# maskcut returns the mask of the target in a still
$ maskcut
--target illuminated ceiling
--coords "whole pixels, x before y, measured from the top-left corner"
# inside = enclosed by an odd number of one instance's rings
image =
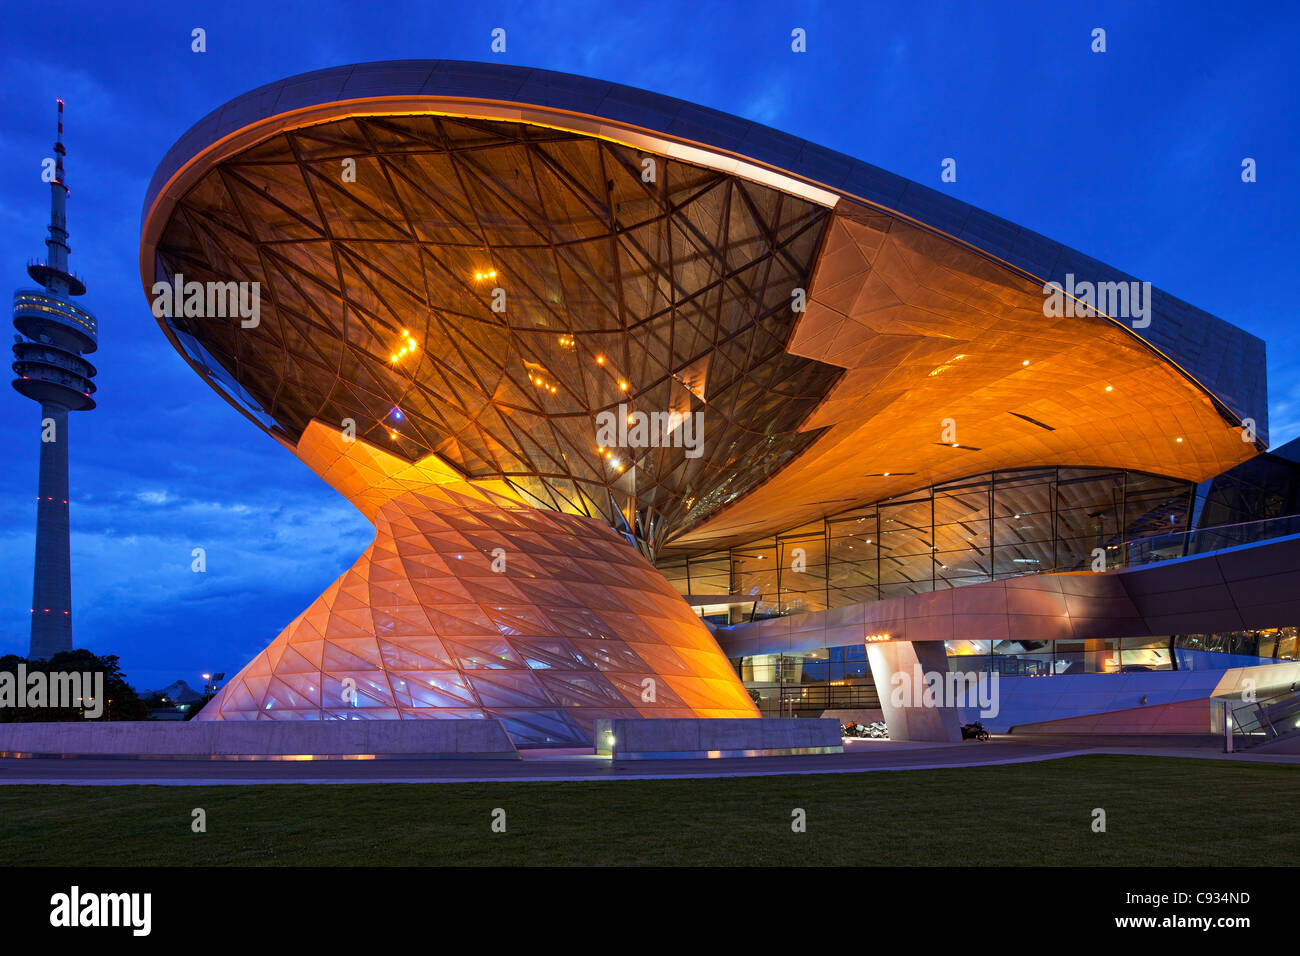
[[[276,135],[207,169],[172,210],[157,246],[159,276],[184,275],[187,281],[260,281],[262,321],[256,329],[206,318],[171,318],[170,325],[192,357],[272,431],[294,442],[313,418],[338,427],[355,420],[357,435],[413,460],[433,452],[471,478],[504,477],[535,505],[629,522],[648,550],[744,492],[806,447],[817,433],[797,430],[841,373],[839,369],[787,354],[793,288],[804,284],[829,212],[824,207],[727,175],[658,156],[648,183],[641,151],[575,134],[521,124],[427,116],[348,118]],[[597,442],[596,412],[702,411],[705,455],[689,458],[686,448],[606,449]],[[342,175],[347,161],[355,161],[355,183]],[[496,289],[504,293],[504,310],[493,310]]]
[[[845,374],[803,428],[825,430],[813,447],[759,488],[674,542],[691,550],[735,544],[872,501],[983,471],[1045,465],[1107,466],[1200,481],[1255,455],[1236,417],[1151,346],[1109,317],[1045,318],[1042,286],[944,237],[845,200],[838,205],[812,279],[810,303],[791,340],[790,352],[845,368]]]
[[[1044,318],[1041,279],[1061,264],[1115,271],[971,207],[837,154],[715,111],[584,78],[479,64],[413,61],[339,68],[279,81],[216,110],[171,149],[149,189],[140,255],[146,290],[158,276],[262,282],[261,327],[196,318],[167,320],[163,326],[199,373],[266,430],[293,443],[313,418],[337,428],[355,420],[358,435],[413,462],[433,452],[468,478],[505,478],[522,498],[540,506],[601,517],[635,536],[648,553],[695,552],[749,540],[867,502],[984,471],[1044,465],[1117,467],[1200,481],[1254,454],[1231,412],[1185,370],[1195,367],[1234,408],[1261,391],[1262,343],[1166,295],[1143,339],[1110,318]],[[624,404],[628,411],[703,412],[704,455],[689,459],[681,448],[604,449],[596,439],[595,414]],[[1001,259],[918,223],[924,211],[951,233],[998,251]],[[791,312],[791,292],[809,289],[807,313]],[[863,195],[909,213],[896,215],[859,200]],[[504,313],[491,309],[497,287],[507,296]],[[647,156],[656,160],[653,181],[643,178]],[[945,438],[944,419],[953,419],[957,441]],[[1176,364],[1147,342],[1177,352]]]

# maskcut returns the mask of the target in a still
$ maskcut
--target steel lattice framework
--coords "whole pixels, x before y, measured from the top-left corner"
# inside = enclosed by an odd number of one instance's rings
[[[648,561],[601,522],[530,507],[499,481],[465,482],[434,455],[413,464],[314,422],[306,428],[297,449],[306,462],[375,524],[376,539],[349,569],[229,682],[199,716],[199,720],[500,719],[516,744],[582,746],[591,743],[596,719],[618,717],[752,717],[758,712],[707,628]]]
[[[264,427],[294,443],[313,418],[341,427],[354,420],[358,436],[413,461],[433,452],[471,478],[505,478],[528,500],[542,507],[603,518],[633,535],[647,553],[745,493],[815,440],[821,430],[797,431],[843,372],[834,366],[789,354],[793,290],[806,285],[830,212],[817,204],[729,175],[607,141],[528,124],[419,115],[352,117],[282,132],[211,167],[179,201],[156,247],[159,279],[261,282],[261,325],[179,316],[167,321],[191,357]],[[692,459],[683,448],[605,449],[596,440],[595,414],[621,406],[627,411],[701,413],[706,454]]]

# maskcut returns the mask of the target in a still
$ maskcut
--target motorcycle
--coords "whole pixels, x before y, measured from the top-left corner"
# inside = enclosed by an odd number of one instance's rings
[[[962,726],[961,731],[963,740],[972,739],[979,741],[985,741],[989,740],[990,736],[987,730],[983,727],[981,722],[977,721]]]
[[[888,737],[887,725],[882,721],[877,721],[867,725],[855,722],[847,722],[842,725],[842,737],[883,739]]]

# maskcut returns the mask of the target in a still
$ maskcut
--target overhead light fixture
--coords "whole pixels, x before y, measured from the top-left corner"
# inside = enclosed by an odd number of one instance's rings
[[[412,337],[407,329],[401,329],[402,342],[401,347],[394,353],[390,355],[390,362],[395,363],[402,357],[409,353],[415,352],[417,348],[417,344]]]

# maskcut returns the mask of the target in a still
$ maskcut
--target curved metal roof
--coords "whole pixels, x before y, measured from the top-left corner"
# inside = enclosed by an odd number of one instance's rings
[[[1072,273],[1096,281],[1132,281],[1132,276],[1034,232],[940,192],[838,152],[742,118],[657,93],[600,80],[542,69],[468,61],[404,60],[352,64],[292,76],[255,89],[212,111],[187,131],[163,157],[145,195],[143,221],[176,175],[208,148],[269,117],[307,111],[319,105],[414,97],[520,104],[606,120],[721,151],[894,212],[953,237],[1044,282]],[[1252,417],[1264,448],[1267,444],[1267,402],[1263,340],[1158,289],[1153,290],[1155,321],[1140,333],[1208,389],[1240,418]]]
[[[1041,284],[1069,273],[1097,282],[1131,278],[1078,253],[923,186],[766,127],[657,94],[550,71],[449,61],[403,61],[342,67],[288,78],[239,97],[196,124],[168,152],[149,186],[142,225],[141,274],[148,291],[158,271],[223,281],[259,277],[274,288],[273,322],[244,338],[179,320],[161,324],[197,371],[260,425],[294,442],[310,419],[350,416],[411,459],[435,452],[470,476],[508,476],[543,505],[628,520],[644,542],[719,543],[931,482],[989,468],[1045,464],[1105,464],[1200,480],[1254,453],[1235,435],[1240,418],[1254,417],[1261,445],[1266,441],[1262,341],[1154,289],[1151,325],[1137,331],[1104,316],[1054,321],[1043,316]],[[647,409],[708,407],[710,454],[700,462],[663,450],[640,456],[634,474],[603,473],[608,450],[588,448],[591,414],[623,400],[618,389]],[[468,276],[504,264],[528,306],[505,318],[501,330]],[[340,190],[321,163],[363,156],[373,185]],[[410,324],[434,358],[388,374]],[[938,417],[960,412],[964,444],[934,441]],[[644,156],[660,157],[663,185],[638,184],[636,163]],[[788,308],[791,287],[807,287],[809,308],[801,317]],[[410,431],[389,429],[386,413],[412,410]],[[522,395],[534,387],[550,391],[553,403]]]

